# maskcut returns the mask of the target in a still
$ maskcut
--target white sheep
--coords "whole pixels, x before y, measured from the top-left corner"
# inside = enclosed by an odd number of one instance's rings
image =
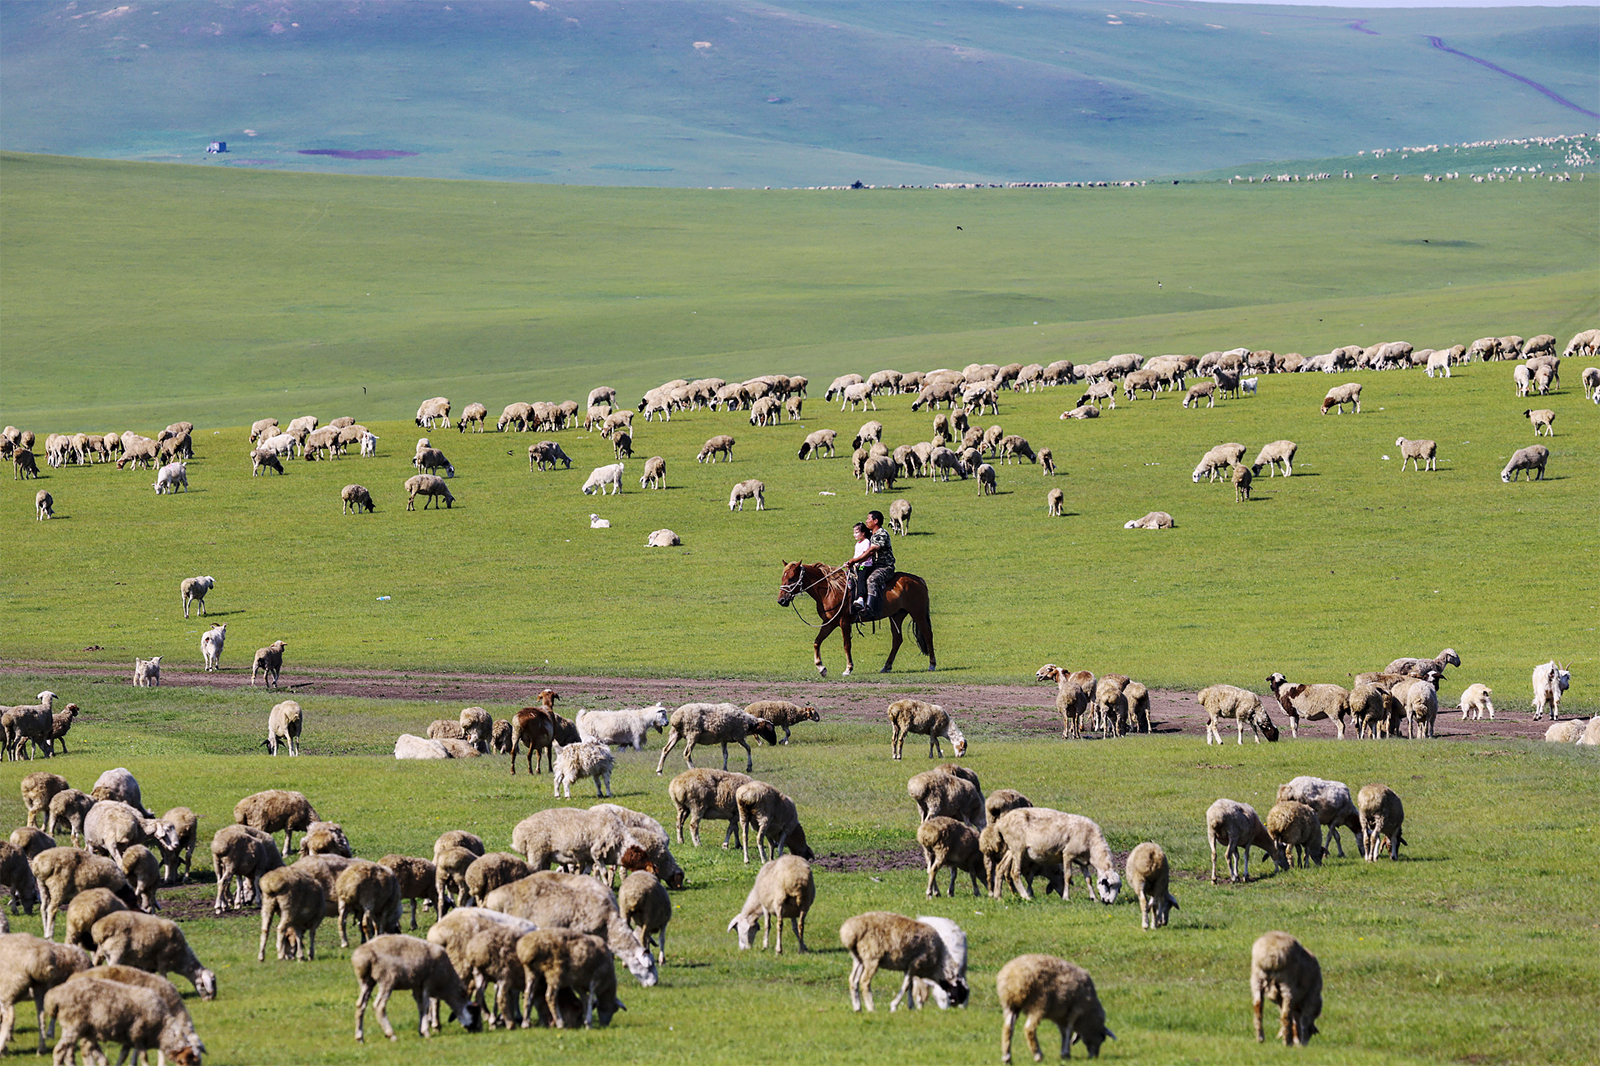
[[[1009,882],[1019,896],[1032,900],[1031,880],[1037,873],[1046,873],[1053,867],[1061,870],[1063,903],[1070,899],[1070,880],[1074,868],[1078,869],[1092,895],[1106,905],[1114,903],[1121,887],[1121,877],[1115,868],[1114,857],[1099,825],[1086,817],[1041,807],[1026,807],[1008,811],[996,821],[995,828],[1004,845],[1005,854],[995,876],[994,894],[999,897],[1004,883]]]
[[[293,757],[301,754],[299,743],[303,722],[303,712],[301,706],[295,700],[286,700],[275,705],[270,711],[266,743],[272,756],[276,756],[280,740],[287,745],[289,755]]]
[[[610,495],[621,493],[621,481],[625,466],[621,461],[594,469],[584,483],[581,490],[585,495],[597,493],[607,496],[606,485],[611,487]]]
[[[1402,456],[1402,465],[1400,469],[1403,473],[1408,461],[1418,472],[1425,467],[1431,471],[1436,471],[1436,463],[1437,445],[1435,441],[1427,439],[1412,440],[1402,437],[1397,438],[1395,443]]]
[[[1570,687],[1571,671],[1552,660],[1535,667],[1532,673],[1533,701],[1532,705],[1534,721],[1541,719],[1545,710],[1549,709],[1552,722],[1559,718],[1561,695]]]
[[[156,656],[148,660],[136,657],[133,675],[133,687],[160,687],[160,664],[163,656]]]
[[[1211,852],[1211,882],[1215,885],[1217,878],[1217,845],[1223,843],[1231,882],[1249,881],[1248,867],[1251,847],[1260,847],[1282,870],[1288,867],[1253,807],[1247,804],[1224,798],[1214,802],[1207,810],[1207,829]]]
[[[668,727],[668,717],[663,704],[659,702],[649,707],[613,711],[591,710],[580,710],[574,721],[581,739],[641,750],[652,727],[660,734]]]
[[[1253,944],[1251,962],[1251,986],[1255,1033],[1258,1043],[1264,1040],[1262,1017],[1263,999],[1280,1004],[1280,1037],[1286,1046],[1297,1045],[1304,1047],[1318,1030],[1316,1022],[1322,1007],[1322,977],[1318,960],[1288,933],[1273,931],[1263,935]]]
[[[729,499],[729,512],[736,510],[742,511],[744,501],[748,499],[754,499],[757,511],[764,510],[764,482],[758,479],[748,479],[733,486]]]
[[[1513,454],[1501,473],[1502,483],[1510,483],[1518,479],[1522,472],[1526,472],[1528,481],[1535,480],[1535,473],[1540,481],[1544,479],[1545,469],[1549,456],[1549,451],[1545,446],[1535,444],[1519,449]]]
[[[859,1013],[864,1000],[867,1011],[875,1010],[870,984],[878,969],[903,970],[906,976],[889,1007],[892,1013],[904,999],[909,1009],[916,1009],[916,999],[910,995],[914,979],[920,977],[940,986],[957,1006],[967,1001],[968,988],[938,931],[923,923],[892,912],[874,911],[848,918],[840,927],[840,941],[853,957],[849,985],[852,1008]]]
[[[662,456],[653,456],[646,460],[644,472],[640,479],[641,488],[665,489],[666,464]]]
[[[1152,511],[1141,517],[1125,523],[1124,529],[1143,529],[1154,530],[1175,528],[1175,523],[1172,516],[1168,512]]]
[[[1212,447],[1204,454],[1192,473],[1192,482],[1198,483],[1204,475],[1211,483],[1222,479],[1221,472],[1224,468],[1233,468],[1240,464],[1246,451],[1245,445],[1235,442],[1229,442]]]
[[[1269,477],[1274,477],[1280,464],[1286,477],[1292,476],[1292,463],[1297,450],[1296,442],[1289,440],[1279,440],[1263,445],[1250,468],[1256,477],[1264,466],[1269,469]]]
[[[1170,871],[1166,854],[1160,846],[1152,842],[1145,842],[1138,845],[1130,852],[1125,865],[1126,881],[1136,894],[1140,907],[1142,929],[1156,929],[1167,925],[1169,910],[1178,907],[1178,902],[1169,893]]]
[[[419,407],[416,417],[416,426],[423,428],[432,428],[437,421],[439,428],[447,428],[450,424],[451,403],[446,397],[436,397],[424,401]]]
[[[1232,685],[1220,684],[1207,687],[1197,694],[1198,701],[1208,711],[1207,744],[1214,742],[1220,746],[1223,742],[1217,723],[1224,719],[1235,719],[1238,732],[1238,743],[1242,746],[1242,733],[1246,723],[1251,726],[1257,745],[1264,734],[1270,742],[1276,742],[1280,733],[1272,723],[1257,694]]]
[[[609,744],[590,741],[582,741],[575,744],[562,745],[555,756],[552,776],[554,796],[570,798],[572,785],[586,777],[593,780],[598,797],[612,795],[610,779],[614,763]],[[605,788],[602,794],[602,780]]]
[[[774,858],[761,866],[741,911],[730,920],[727,931],[737,932],[740,951],[753,948],[753,931],[759,923],[763,934],[761,949],[767,948],[769,928],[776,926],[776,953],[782,955],[782,921],[789,918],[801,954],[808,951],[804,943],[804,931],[806,918],[815,898],[815,885],[810,863],[797,855],[790,854]]]
[[[1104,1041],[1116,1035],[1105,1026],[1105,1014],[1090,976],[1079,967],[1061,958],[1043,954],[1030,954],[1011,959],[998,973],[996,979],[997,991],[1003,1014],[1001,1041],[1002,1063],[1012,1063],[1011,1044],[1016,1018],[1024,1017],[1024,1034],[1036,1062],[1043,1058],[1037,1036],[1038,1025],[1045,1020],[1054,1021],[1061,1033],[1061,1059],[1069,1059],[1071,1044],[1081,1040],[1090,1058],[1096,1058]]]
[[[205,672],[220,671],[220,658],[224,648],[227,624],[223,623],[212,627],[201,636],[201,646]]]
[[[956,757],[964,756],[967,748],[966,738],[941,706],[914,699],[901,699],[890,704],[885,712],[892,726],[891,747],[892,759],[901,760],[906,737],[914,733],[929,736],[929,757],[943,757],[941,738],[951,740]]]
[[[439,740],[417,736],[412,734],[402,734],[397,738],[394,750],[394,758],[398,760],[414,760],[447,759],[452,757],[449,751]]]
[[[1464,690],[1460,698],[1459,705],[1462,720],[1469,718],[1469,712],[1477,719],[1487,718],[1493,720],[1494,710],[1491,698],[1492,690],[1480,683],[1474,683]]]
[[[158,470],[156,479],[152,487],[157,494],[175,493],[180,484],[186,493],[189,488],[186,473],[186,464],[180,460],[163,466]]]

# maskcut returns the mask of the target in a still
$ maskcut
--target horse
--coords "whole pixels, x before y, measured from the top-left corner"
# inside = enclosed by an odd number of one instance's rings
[[[814,643],[814,662],[821,678],[828,675],[820,654],[821,645],[836,628],[840,629],[847,664],[842,676],[849,676],[853,669],[851,641],[854,620],[846,587],[846,570],[825,563],[785,562],[778,598],[779,607],[788,606],[800,593],[808,593],[816,602],[819,616],[823,621]],[[901,572],[884,592],[884,616],[889,622],[892,634],[892,645],[881,672],[890,672],[902,643],[902,624],[909,615],[919,650],[929,657],[929,671],[935,670],[936,665],[927,586],[921,577]]]

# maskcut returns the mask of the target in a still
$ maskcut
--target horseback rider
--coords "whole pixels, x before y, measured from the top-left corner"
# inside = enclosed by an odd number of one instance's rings
[[[872,510],[867,514],[864,525],[869,536],[848,565],[859,574],[864,574],[866,587],[864,597],[856,599],[852,607],[853,620],[857,622],[873,621],[878,618],[886,591],[895,578],[895,561],[888,531],[883,528],[883,516],[878,510]]]

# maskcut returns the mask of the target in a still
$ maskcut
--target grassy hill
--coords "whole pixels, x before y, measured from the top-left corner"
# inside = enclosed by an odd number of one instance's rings
[[[760,186],[989,180],[1121,179],[1350,154],[1382,147],[1594,131],[1600,100],[1593,46],[1600,20],[1596,7],[1386,10],[1235,5],[888,3],[494,3],[339,5],[316,2],[156,4],[145,0],[100,10],[62,3],[0,5],[0,51],[7,107],[0,149],[128,159],[202,161],[208,165],[605,185]],[[358,161],[304,151],[389,151],[408,155]],[[207,160],[201,152],[215,138],[230,142],[230,154]]]

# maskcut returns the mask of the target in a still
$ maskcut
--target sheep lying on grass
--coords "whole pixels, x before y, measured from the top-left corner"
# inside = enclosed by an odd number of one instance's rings
[[[1169,512],[1153,511],[1137,519],[1131,520],[1124,525],[1124,529],[1170,529],[1175,527],[1175,523]]]
[[[234,807],[234,816],[237,823],[256,829],[270,836],[281,830],[285,833],[285,843],[281,853],[287,854],[293,851],[293,832],[307,830],[312,822],[321,820],[305,796],[299,792],[277,789],[260,792],[244,798]]]
[[[840,928],[840,941],[853,957],[849,982],[852,1009],[859,1012],[864,1000],[867,1011],[875,1010],[870,984],[879,968],[904,971],[905,977],[889,1008],[893,1012],[904,999],[909,1009],[917,1008],[915,997],[907,998],[916,977],[928,980],[943,989],[955,1005],[966,1003],[968,988],[938,931],[927,925],[896,913],[877,911],[858,915],[846,920]]]
[[[761,949],[767,948],[769,927],[776,926],[776,953],[782,955],[782,919],[789,918],[801,954],[807,951],[803,937],[806,918],[815,898],[815,886],[810,865],[805,858],[792,854],[775,858],[761,866],[741,911],[729,922],[728,931],[737,931],[740,950],[753,948],[753,930],[759,923],[763,934]]]
[[[941,706],[913,699],[901,699],[890,704],[885,712],[892,726],[891,747],[892,758],[899,761],[902,757],[906,736],[915,733],[929,736],[929,758],[943,757],[941,738],[951,740],[956,757],[964,757],[967,747],[966,738]]]
[[[1262,1017],[1263,1000],[1270,1000],[1280,1005],[1280,1037],[1286,1046],[1297,1045],[1304,1047],[1318,1030],[1315,1023],[1322,1008],[1322,978],[1318,960],[1293,937],[1285,932],[1275,931],[1264,934],[1254,942],[1251,960],[1251,989],[1255,1032],[1258,1043],[1264,1040]]]
[[[997,991],[1003,1014],[1001,1041],[1002,1063],[1012,1063],[1011,1045],[1015,1021],[1020,1016],[1025,1017],[1024,1033],[1035,1062],[1043,1060],[1036,1032],[1040,1022],[1046,1020],[1056,1022],[1061,1034],[1061,1059],[1069,1058],[1072,1044],[1081,1040],[1090,1058],[1096,1058],[1106,1038],[1117,1039],[1105,1024],[1105,1014],[1090,976],[1078,966],[1057,957],[1043,954],[1029,954],[1012,959],[996,974]]]

